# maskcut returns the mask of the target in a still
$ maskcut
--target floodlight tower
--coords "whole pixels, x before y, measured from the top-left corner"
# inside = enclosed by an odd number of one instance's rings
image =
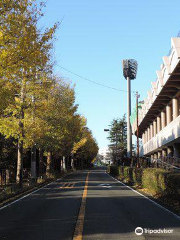
[[[130,122],[131,108],[131,80],[134,80],[136,77],[138,64],[136,60],[132,59],[125,59],[127,60],[123,60],[122,64],[123,66],[123,74],[127,81],[127,156],[130,158],[132,155],[132,134]]]

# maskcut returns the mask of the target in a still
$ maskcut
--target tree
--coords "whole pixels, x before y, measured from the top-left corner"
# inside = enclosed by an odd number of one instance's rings
[[[40,110],[38,118],[45,122],[44,127],[41,138],[36,140],[37,145],[46,152],[47,152],[49,157],[47,167],[48,165],[47,174],[48,175],[52,172],[52,157],[53,153],[57,153],[61,156],[69,156],[73,147],[74,142],[78,131],[78,116],[76,113],[77,109],[77,105],[75,103],[75,95],[74,88],[69,85],[69,84],[58,78],[56,78],[55,84],[48,93],[47,98],[43,102],[43,106],[41,112]]]
[[[125,114],[123,117],[119,119],[115,119],[111,122],[109,134],[108,139],[109,139],[111,143],[109,146],[110,149],[112,153],[112,156],[113,162],[117,164],[120,159],[126,154],[127,150],[127,124]]]
[[[0,141],[3,140],[6,144],[2,145],[0,156],[4,159],[8,158],[3,146],[11,154],[10,144],[12,144],[12,153],[17,148],[18,152],[17,157],[17,167],[16,182],[21,185],[22,180],[23,160],[26,152],[30,151],[35,152],[37,148],[40,153],[41,163],[43,163],[43,154],[47,157],[46,166],[46,175],[49,176],[57,168],[53,165],[54,161],[59,164],[60,157],[65,156],[68,160],[73,154],[78,156],[88,166],[97,153],[98,147],[96,142],[92,135],[91,131],[86,127],[86,122],[85,118],[78,114],[78,106],[75,102],[75,92],[74,87],[53,74],[52,50],[53,46],[54,35],[57,28],[57,24],[41,32],[38,28],[38,21],[41,17],[43,4],[38,5],[35,0],[19,0],[15,1],[9,0],[1,0],[0,5],[0,98],[4,100],[0,102]]]
[[[1,83],[5,86],[1,92],[0,90],[0,97],[2,97],[5,90],[5,96],[8,92],[10,96],[1,108],[0,125],[0,132],[8,138],[12,137],[18,140],[17,178],[17,183],[21,184],[22,176],[22,169],[24,144],[28,144],[28,138],[26,138],[26,119],[29,119],[29,112],[32,112],[32,104],[29,104],[31,97],[39,94],[36,87],[37,81],[43,79],[45,75],[47,75],[51,73],[52,66],[51,59],[52,40],[57,27],[56,23],[52,28],[46,30],[42,34],[37,28],[37,23],[42,14],[41,9],[36,5],[34,0],[19,0],[15,2],[9,0],[5,0],[0,3],[0,10],[2,14],[0,18],[1,25],[0,30],[1,51],[0,58],[0,71]]]
[[[82,168],[84,164],[86,167],[90,167],[91,163],[97,155],[99,150],[98,145],[95,139],[93,138],[92,133],[88,128],[86,126],[82,128],[81,133],[81,140],[82,138],[83,143],[78,149],[75,154],[75,157],[78,161],[79,159],[79,164]],[[84,142],[83,140],[84,138],[85,140]]]

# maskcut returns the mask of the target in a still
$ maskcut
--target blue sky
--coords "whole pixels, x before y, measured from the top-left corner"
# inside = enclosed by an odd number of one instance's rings
[[[41,21],[41,26],[46,27],[50,27],[55,22],[63,20],[56,34],[57,40],[55,44],[54,56],[57,64],[88,79],[122,90],[126,90],[126,81],[123,76],[122,71],[122,59],[133,58],[137,60],[139,64],[137,78],[136,80],[132,81],[132,91],[139,91],[142,100],[147,96],[147,91],[151,86],[151,82],[156,80],[156,70],[158,70],[162,61],[162,56],[167,55],[171,47],[170,42],[171,37],[175,37],[180,29],[180,16],[179,12],[180,6],[180,0],[165,1],[161,0],[151,0],[147,1],[139,0],[131,0],[127,1],[119,0],[93,0],[89,1],[77,0],[47,0],[45,9],[44,10],[45,16]],[[79,105],[79,112],[87,118],[88,126],[92,131],[100,147],[108,146],[107,133],[102,130],[108,127],[113,118],[121,117],[126,111],[127,106],[126,101],[126,92],[122,92],[104,88],[86,81],[56,66],[55,71],[61,76],[76,85],[76,100]],[[132,108],[136,100],[132,92]]]

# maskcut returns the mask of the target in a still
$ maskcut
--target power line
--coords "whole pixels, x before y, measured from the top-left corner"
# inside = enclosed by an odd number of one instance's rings
[[[61,66],[57,64],[56,63],[57,66],[74,75],[84,80],[100,86],[110,89],[122,92],[128,92],[125,90],[123,90],[112,87],[102,84],[98,82],[93,81],[82,76],[78,74],[73,72],[74,71],[68,70],[68,69]]]

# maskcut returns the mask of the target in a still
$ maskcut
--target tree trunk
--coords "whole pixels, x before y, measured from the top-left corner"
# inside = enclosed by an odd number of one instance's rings
[[[0,174],[1,186],[3,186],[3,171],[1,169]]]
[[[18,139],[18,149],[17,166],[17,171],[16,180],[17,184],[22,185],[22,180],[23,162],[23,140],[22,140],[24,137],[24,126],[23,122],[24,118],[24,105],[26,89],[26,83],[25,78],[23,78],[22,85],[21,84],[20,101],[21,105],[20,110],[20,118],[19,122],[20,134],[20,139]],[[24,73],[24,68],[23,71]]]
[[[10,182],[10,170],[8,168],[6,171],[6,184],[9,184]]]
[[[63,160],[61,156],[60,158],[60,171],[62,174],[63,166]]]
[[[22,185],[22,179],[23,163],[23,141],[18,141],[18,150],[17,165],[17,169],[16,182],[17,184]]]
[[[64,159],[66,159],[66,169],[68,172],[69,166],[69,157],[68,156]]]
[[[47,159],[46,174],[46,175],[48,179],[51,175],[52,171],[52,153],[50,150],[47,154]]]
[[[74,162],[73,156],[71,159],[71,167],[74,172],[75,167]]]
[[[39,176],[43,176],[44,172],[44,168],[43,155],[43,150],[41,149],[39,149]]]
[[[37,175],[36,162],[36,149],[35,144],[31,149],[31,177],[32,179],[36,179]]]
[[[62,165],[62,170],[65,171],[66,171],[66,160],[65,156],[63,156]]]

